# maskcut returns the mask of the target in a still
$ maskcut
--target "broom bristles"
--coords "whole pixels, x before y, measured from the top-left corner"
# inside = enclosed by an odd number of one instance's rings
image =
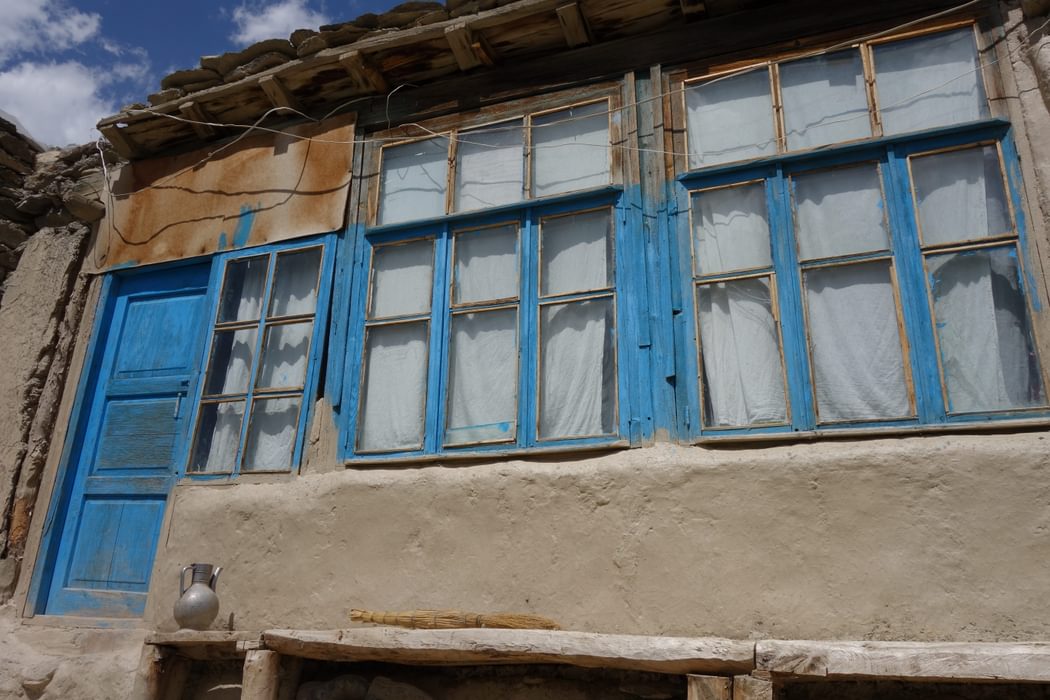
[[[351,609],[350,616],[352,621],[419,629],[495,628],[510,629],[535,629],[558,630],[562,628],[555,622],[542,616],[519,613],[505,613],[483,614],[451,610],[419,610],[391,612]]]

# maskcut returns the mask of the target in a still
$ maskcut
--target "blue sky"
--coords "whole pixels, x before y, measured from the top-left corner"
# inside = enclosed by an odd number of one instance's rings
[[[397,0],[210,0],[0,0],[0,111],[14,116],[33,137],[44,144],[57,145],[88,142],[98,136],[93,124],[127,104],[145,100],[147,94],[159,90],[160,79],[172,70],[198,66],[199,56],[233,51],[265,38],[287,37],[293,29],[349,20],[365,12],[381,12],[397,4]]]

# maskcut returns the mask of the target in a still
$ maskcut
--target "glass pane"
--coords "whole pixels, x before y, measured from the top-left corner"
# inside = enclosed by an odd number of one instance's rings
[[[811,259],[886,250],[890,245],[878,168],[874,163],[858,166],[793,176],[796,231],[801,259]]]
[[[513,439],[515,435],[517,410],[518,347],[516,308],[481,313],[455,314],[452,319],[449,377],[448,417],[444,442],[449,445]]]
[[[372,265],[370,318],[375,318],[424,313],[429,311],[431,303],[434,257],[432,240],[420,240],[404,244],[386,245],[374,248]]]
[[[270,399],[257,399],[253,404],[249,424],[242,471],[287,471],[291,469],[301,400],[299,396]]]
[[[895,134],[987,118],[989,114],[981,79],[973,31],[969,27],[949,32],[879,45],[874,48],[874,56],[878,101],[884,133]]]
[[[861,57],[858,50],[851,50],[780,64],[779,69],[788,150],[809,148],[872,136]]]
[[[979,412],[1044,406],[1046,399],[1027,310],[1019,285],[1019,271],[1016,251],[1012,246],[930,256],[928,261],[943,380],[947,388],[948,410],[953,413]]]
[[[454,303],[460,304],[515,297],[519,294],[519,270],[517,241],[518,229],[516,224],[491,228],[457,233],[455,237],[455,276],[453,292]]]
[[[384,451],[419,448],[422,444],[425,397],[426,393],[428,326],[426,321],[368,328],[365,349],[365,376],[358,443],[358,449],[362,451]]]
[[[439,137],[385,148],[382,153],[381,195],[379,205],[379,224],[390,224],[444,215],[448,164],[448,138]]]
[[[819,419],[821,422],[905,417],[913,414],[905,378],[903,352],[899,333],[898,318],[888,260],[807,270],[804,277],[810,347]]]
[[[601,102],[534,117],[532,121],[532,197],[540,197],[604,185],[610,183],[609,123],[608,102]]]
[[[522,119],[482,129],[460,132],[458,136],[455,196],[455,211],[465,211],[517,202],[524,197],[524,135]]]
[[[912,158],[911,166],[923,244],[928,245],[970,240],[1012,232],[997,150],[994,146],[981,147]]]
[[[257,383],[259,389],[275,388],[301,388],[305,380],[308,353],[313,323],[308,322],[273,325],[266,329],[262,358]]]
[[[318,269],[320,264],[322,251],[319,247],[306,250],[280,254],[277,258],[269,316],[283,316],[314,313],[317,300]]]
[[[709,82],[687,88],[685,92],[690,169],[728,162],[775,154],[777,149],[774,127],[769,71],[761,68],[750,72],[726,78],[717,78]]]
[[[769,277],[703,285],[698,288],[699,321],[703,361],[704,425],[711,427],[743,426],[764,423],[784,423],[787,418],[783,368],[777,324],[773,314]]]
[[[245,406],[244,400],[235,402],[207,403],[200,406],[196,438],[188,471],[193,472],[233,472],[235,467]]]
[[[207,378],[204,391],[205,395],[232,394],[246,394],[251,382],[253,358],[256,345],[257,327],[247,329],[215,331]]]
[[[254,320],[259,318],[262,306],[262,300],[268,263],[268,256],[264,255],[249,258],[233,260],[227,263],[218,317],[218,323],[228,322]]]
[[[609,288],[614,284],[614,269],[613,248],[611,240],[611,214],[609,209],[543,219],[541,225],[541,292],[544,296]]]
[[[770,234],[767,214],[765,188],[762,182],[742,186],[695,193],[692,197],[692,224],[694,231],[694,254],[696,269],[699,274],[709,274],[771,266]]]
[[[615,363],[613,301],[610,297],[563,304],[540,306],[540,331],[541,337],[539,437],[543,439],[581,437],[615,433],[616,369]]]

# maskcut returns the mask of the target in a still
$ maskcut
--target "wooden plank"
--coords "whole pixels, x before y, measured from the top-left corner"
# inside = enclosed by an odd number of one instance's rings
[[[706,10],[705,2],[702,0],[680,0],[680,4],[683,15],[688,19],[702,16],[705,14]]]
[[[359,49],[340,54],[339,61],[342,65],[358,88],[363,92],[387,93],[388,89],[387,82],[383,76],[365,57]]]
[[[572,2],[558,7],[556,11],[567,45],[571,48],[591,43],[591,36],[589,28],[578,2]]]
[[[482,64],[473,48],[473,35],[466,23],[459,23],[445,28],[445,37],[461,71],[467,71]]]
[[[277,700],[280,683],[280,654],[273,651],[257,649],[248,651],[245,657],[243,669],[241,699],[246,700]]]
[[[769,679],[756,677],[752,675],[747,676],[738,676],[734,677],[732,687],[732,700],[773,700],[773,684]]]
[[[123,129],[114,124],[100,127],[100,131],[107,140],[122,157],[129,160],[140,155],[140,150],[138,146],[130,137],[123,133]]]
[[[269,100],[274,107],[290,109],[298,112],[302,112],[302,108],[299,102],[276,75],[267,75],[259,80],[259,84]]]
[[[733,684],[730,678],[719,676],[687,675],[687,700],[732,700]]]
[[[885,679],[1050,682],[1050,643],[990,643],[850,642],[784,641],[761,641],[756,646],[756,663],[758,669],[786,676],[812,676],[831,679]]]
[[[288,655],[328,661],[371,661],[423,665],[553,664],[561,664],[592,668],[609,668],[679,674],[690,673],[739,673],[753,669],[753,642],[712,638],[686,638],[614,635],[561,631],[477,629],[461,630],[411,630],[396,628],[356,628],[344,630],[322,631],[273,630],[262,633],[265,647]]]
[[[216,135],[216,129],[208,122],[214,122],[214,120],[198,102],[191,100],[179,104],[179,110],[186,119],[192,120],[191,126],[196,134],[201,138],[210,138]]]

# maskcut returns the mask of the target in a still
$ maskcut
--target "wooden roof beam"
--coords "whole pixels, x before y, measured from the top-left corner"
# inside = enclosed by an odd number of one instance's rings
[[[123,129],[114,124],[108,125],[99,127],[99,130],[116,151],[120,155],[125,159],[130,160],[140,155],[141,148],[125,133]]]
[[[573,49],[578,46],[590,44],[592,40],[588,24],[578,2],[570,2],[557,8],[556,10],[561,27],[568,46]]]
[[[215,121],[213,117],[196,101],[190,100],[179,105],[179,109],[185,119],[191,120],[190,124],[195,132],[199,137],[204,139],[214,137],[217,133],[216,129],[209,123]]]
[[[388,84],[380,71],[358,50],[352,50],[339,55],[339,61],[350,76],[356,87],[363,92],[384,93],[388,92]]]
[[[496,64],[496,53],[480,33],[475,35],[467,23],[458,23],[445,28],[445,36],[461,71],[468,71],[478,66],[483,65],[491,66]]]
[[[684,16],[687,20],[702,17],[706,12],[706,8],[704,0],[680,0],[681,9]]]
[[[275,108],[284,108],[297,111],[302,112],[301,104],[278,77],[274,75],[267,75],[260,79],[259,85]]]

